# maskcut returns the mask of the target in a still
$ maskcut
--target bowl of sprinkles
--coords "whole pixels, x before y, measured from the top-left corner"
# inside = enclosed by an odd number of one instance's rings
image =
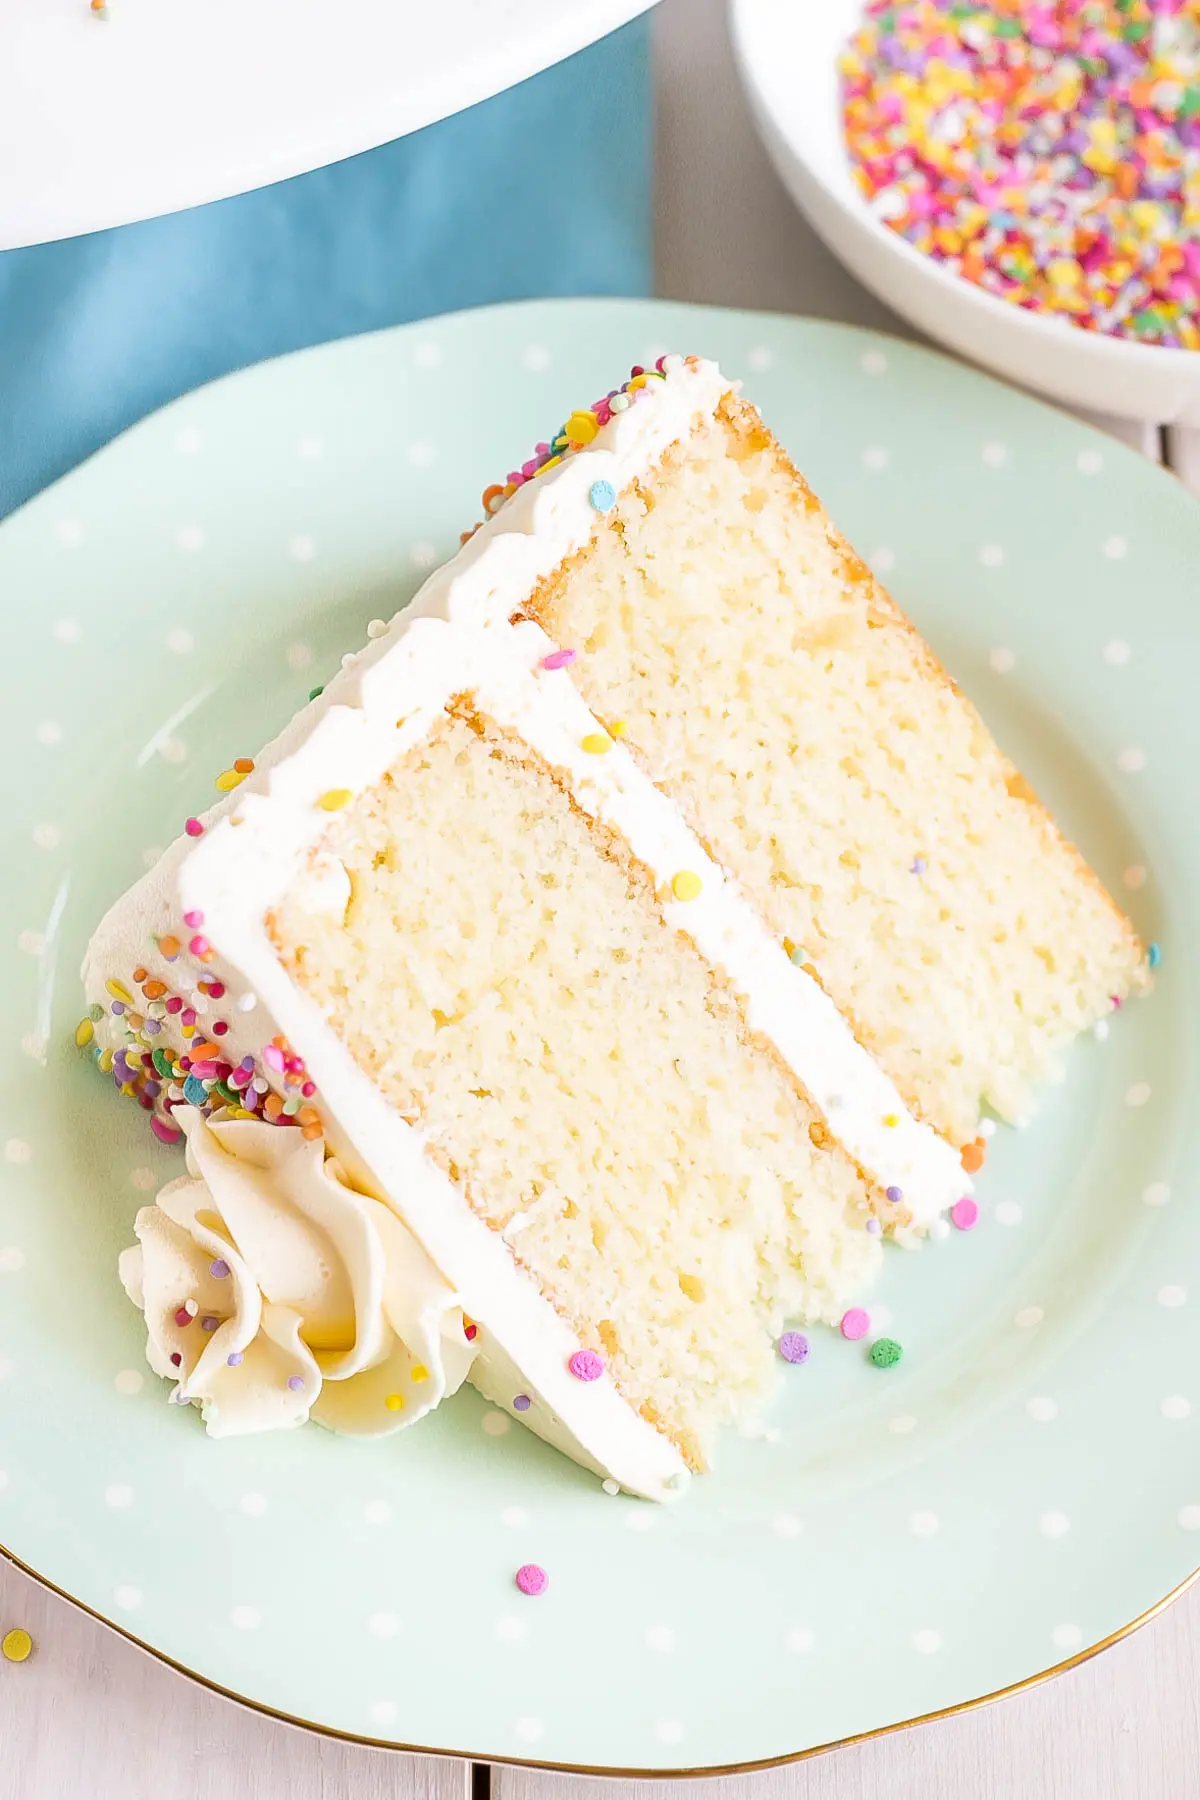
[[[794,197],[820,234],[863,283],[923,331],[997,372],[1068,403],[1161,422],[1200,423],[1200,0],[806,0],[734,0],[735,43],[765,145]]]

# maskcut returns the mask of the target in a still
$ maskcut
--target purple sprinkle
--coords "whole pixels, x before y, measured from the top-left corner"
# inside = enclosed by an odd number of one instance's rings
[[[144,1030],[151,1035],[158,1035],[162,1028],[161,1022],[153,1018],[147,1018],[144,1023]]]
[[[230,1276],[230,1267],[224,1259],[216,1258],[210,1264],[210,1275],[217,1279],[224,1279]]]
[[[894,1204],[899,1203],[903,1198],[903,1190],[897,1186],[893,1185],[887,1187],[885,1191],[887,1200]]]
[[[244,1360],[244,1353],[240,1351],[235,1351],[227,1357],[227,1365],[231,1367],[236,1367],[241,1365]]]
[[[919,876],[924,874],[927,869],[927,865],[926,860],[922,857],[918,856],[914,860],[911,866],[911,872]]]
[[[881,1232],[882,1228],[881,1224],[878,1218],[871,1216],[866,1220],[866,1229],[869,1235],[877,1235]]]
[[[209,1314],[202,1317],[201,1322],[201,1328],[204,1332],[209,1333],[215,1332],[218,1328],[220,1321],[216,1315]]]
[[[118,1001],[112,1001],[110,1011],[115,1016],[121,1016],[125,1013],[126,1009],[125,1005]]]
[[[785,1331],[778,1341],[778,1351],[783,1360],[791,1364],[803,1364],[808,1358],[811,1351],[809,1341],[804,1334],[796,1331]]]
[[[523,1394],[518,1394],[513,1401],[513,1409],[519,1412],[523,1413],[529,1410],[532,1404],[530,1396]]]
[[[304,1388],[304,1378],[299,1375],[293,1375],[288,1378],[287,1383],[288,1389],[296,1393]]]

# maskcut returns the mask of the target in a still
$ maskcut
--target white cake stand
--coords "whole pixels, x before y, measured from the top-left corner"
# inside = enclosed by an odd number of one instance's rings
[[[304,172],[397,138],[503,90],[593,42],[648,9],[653,0],[110,0],[107,22],[91,13],[88,0],[0,0],[0,250],[83,233],[208,202]]]

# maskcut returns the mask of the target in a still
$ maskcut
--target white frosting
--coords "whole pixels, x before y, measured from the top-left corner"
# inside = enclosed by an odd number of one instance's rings
[[[577,1337],[426,1152],[422,1135],[397,1115],[354,1063],[332,1027],[281,966],[264,926],[267,913],[296,882],[310,911],[343,910],[349,884],[336,858],[308,859],[330,823],[321,798],[370,786],[436,723],[452,696],[472,692],[479,707],[565,774],[580,806],[620,831],[666,892],[664,911],[743,995],[750,1024],[773,1042],[859,1162],[885,1186],[899,1186],[917,1224],[925,1225],[970,1186],[954,1149],[909,1114],[893,1085],[863,1049],[814,979],[792,963],[730,880],[707,856],[671,805],[621,747],[597,757],[581,751],[582,737],[600,729],[566,673],[538,667],[550,645],[536,625],[509,623],[535,586],[588,541],[600,522],[589,491],[602,478],[621,493],[731,388],[713,363],[673,366],[583,449],[521,488],[426,586],[383,636],[370,643],[258,758],[254,774],[208,815],[202,839],[181,838],[100,924],[84,966],[89,998],[106,1002],[106,982],[139,964],[179,992],[189,981],[156,948],[162,933],[182,935],[181,914],[199,912],[215,958],[202,972],[227,983],[225,1053],[235,1062],[279,1032],[302,1050],[330,1144],[362,1191],[385,1200],[444,1274],[488,1346],[471,1380],[498,1399],[516,1377],[535,1399],[523,1422],[633,1491],[662,1498],[682,1484],[685,1466],[673,1446],[626,1403],[609,1377],[584,1385],[566,1371]],[[686,904],[669,898],[670,878],[683,868],[701,876],[701,895]],[[241,1012],[247,990],[258,1004]]]

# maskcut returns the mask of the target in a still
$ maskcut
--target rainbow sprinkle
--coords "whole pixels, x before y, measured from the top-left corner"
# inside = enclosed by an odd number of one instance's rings
[[[913,0],[905,5],[868,0],[863,24],[840,59],[845,136],[857,183],[878,218],[918,250],[1010,304],[1150,345],[1200,350],[1200,8],[1194,0]]]

